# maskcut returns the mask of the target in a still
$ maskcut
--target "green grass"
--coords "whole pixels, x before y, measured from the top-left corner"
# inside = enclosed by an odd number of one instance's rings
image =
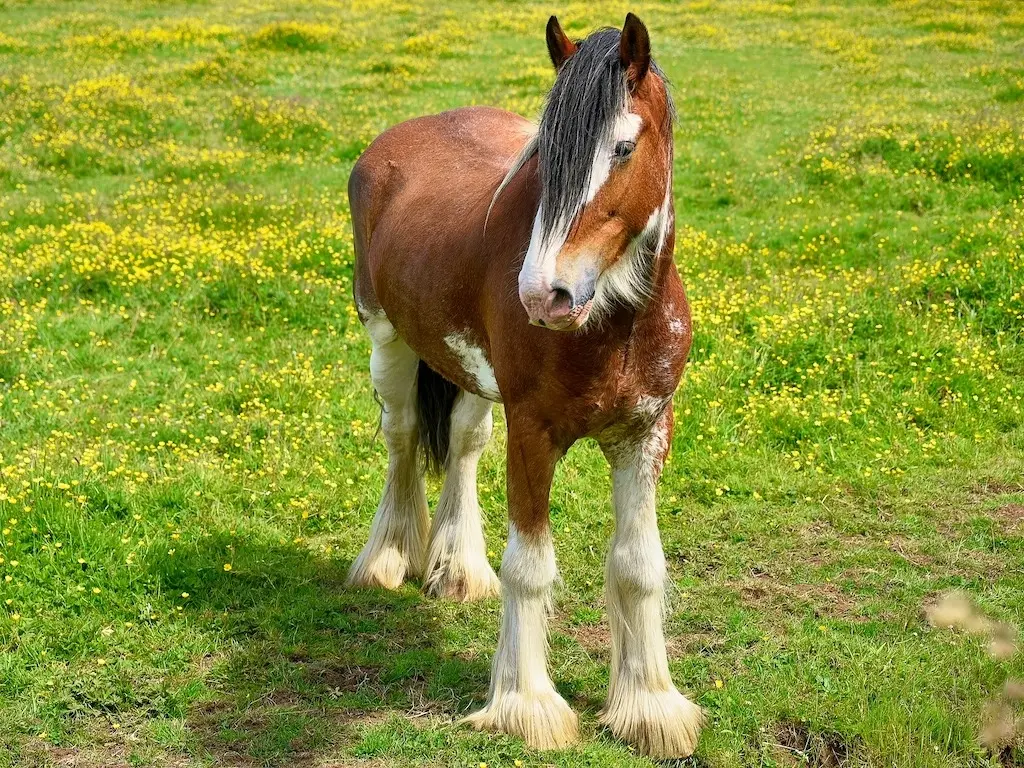
[[[0,3],[0,766],[307,766],[650,765],[596,727],[608,674],[608,630],[602,607],[603,556],[611,529],[608,472],[596,447],[581,443],[558,468],[551,509],[562,581],[552,622],[552,675],[582,718],[583,743],[561,754],[533,754],[514,738],[474,733],[457,722],[485,697],[499,604],[465,606],[425,600],[413,583],[394,593],[347,591],[343,575],[366,538],[387,463],[367,373],[369,346],[351,306],[352,247],[344,188],[351,164],[376,133],[405,118],[469,103],[495,104],[535,118],[553,76],[542,43],[547,4],[237,3]],[[1024,621],[1024,415],[1024,114],[1021,109],[1024,14],[1014,2],[822,3],[639,3],[680,110],[676,141],[677,259],[693,303],[696,334],[691,362],[675,404],[678,426],[658,505],[672,582],[666,623],[674,678],[709,714],[694,766],[974,766],[1020,764],[1019,744],[991,754],[977,743],[986,705],[1024,661],[991,659],[981,638],[929,627],[922,606],[946,589],[965,589],[993,619]],[[498,566],[506,532],[501,416],[479,474],[491,561]],[[556,9],[571,35],[623,20],[625,5],[576,2]]]

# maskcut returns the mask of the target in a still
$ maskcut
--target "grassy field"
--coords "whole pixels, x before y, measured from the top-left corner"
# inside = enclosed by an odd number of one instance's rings
[[[583,744],[561,754],[532,754],[517,739],[476,734],[456,722],[484,699],[497,629],[498,601],[466,606],[423,599],[415,584],[393,593],[347,591],[343,575],[366,537],[387,464],[367,372],[369,346],[351,306],[352,246],[344,188],[352,162],[377,132],[407,117],[472,103],[496,104],[535,118],[552,79],[542,28],[553,10],[572,35],[623,20],[625,4],[333,2],[0,2],[0,766],[649,766],[596,727],[607,682],[609,633],[602,609],[603,555],[612,525],[606,464],[594,445],[578,445],[560,466],[551,502],[562,585],[552,621],[552,677],[582,717]],[[1024,7],[1015,2],[736,2],[639,2],[681,112],[676,137],[677,260],[692,299],[696,335],[689,369],[676,400],[677,431],[658,506],[673,586],[667,621],[673,677],[709,714],[695,766],[974,766],[1023,764],[1018,744],[988,752],[977,742],[988,700],[1024,668],[1024,658],[992,659],[982,637],[930,628],[922,608],[946,589],[964,589],[996,620],[1024,622]],[[501,418],[479,477],[491,560],[497,567],[506,535]]]

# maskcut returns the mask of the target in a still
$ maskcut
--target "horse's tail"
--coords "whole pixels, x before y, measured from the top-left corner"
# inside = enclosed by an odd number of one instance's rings
[[[433,474],[439,474],[444,468],[449,453],[451,415],[459,387],[446,379],[428,366],[424,361],[420,359],[417,378],[418,422],[419,442],[427,471]]]

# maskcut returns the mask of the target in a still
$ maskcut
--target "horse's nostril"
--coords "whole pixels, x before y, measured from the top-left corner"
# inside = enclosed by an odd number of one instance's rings
[[[552,292],[551,309],[554,314],[560,314],[569,312],[573,307],[573,299],[572,295],[567,289],[561,288],[554,288]]]

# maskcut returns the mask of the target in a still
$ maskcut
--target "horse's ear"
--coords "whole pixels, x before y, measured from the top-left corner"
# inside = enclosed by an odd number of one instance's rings
[[[639,18],[632,13],[628,13],[626,17],[620,40],[620,59],[627,72],[627,81],[631,90],[636,88],[647,74],[650,64],[650,43],[648,31]]]
[[[557,72],[562,66],[577,50],[576,44],[569,39],[562,29],[556,17],[552,15],[549,19],[546,29],[546,38],[549,55]]]

